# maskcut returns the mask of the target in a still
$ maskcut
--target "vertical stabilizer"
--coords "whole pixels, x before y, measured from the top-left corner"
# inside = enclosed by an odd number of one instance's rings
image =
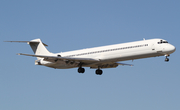
[[[47,45],[43,43],[42,42],[40,39],[34,39],[36,40],[32,40],[29,42],[28,43],[31,47],[35,55],[47,55],[51,53],[46,49],[45,45],[46,47]]]

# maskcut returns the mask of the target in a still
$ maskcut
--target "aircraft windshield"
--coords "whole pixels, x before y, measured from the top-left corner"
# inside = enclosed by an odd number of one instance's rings
[[[160,40],[161,41],[157,43],[159,44],[166,43],[168,43],[168,42],[164,40]]]

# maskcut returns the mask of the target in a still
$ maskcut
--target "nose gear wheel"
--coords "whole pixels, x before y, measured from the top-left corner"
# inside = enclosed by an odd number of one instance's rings
[[[165,57],[165,62],[169,62],[169,60],[168,56],[171,56],[169,55],[165,55],[166,59]]]

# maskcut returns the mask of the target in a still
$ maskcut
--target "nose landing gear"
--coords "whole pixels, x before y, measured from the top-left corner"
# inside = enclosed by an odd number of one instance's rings
[[[166,58],[165,61],[168,62],[169,62],[169,58]]]
[[[169,62],[169,58],[167,58],[171,55],[165,55],[166,59],[165,57],[165,62]]]

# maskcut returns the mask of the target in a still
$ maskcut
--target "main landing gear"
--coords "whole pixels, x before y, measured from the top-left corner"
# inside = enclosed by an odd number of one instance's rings
[[[169,62],[169,58],[167,58],[171,55],[165,55],[166,59],[165,57],[165,62]]]
[[[100,69],[98,69],[95,71],[96,75],[102,75],[103,71]],[[81,67],[78,68],[78,73],[84,73],[85,71],[85,69]]]
[[[79,73],[84,73],[85,71],[85,69],[81,67],[79,67],[78,70]]]
[[[96,75],[102,75],[103,71],[101,69],[97,69],[96,71]]]

